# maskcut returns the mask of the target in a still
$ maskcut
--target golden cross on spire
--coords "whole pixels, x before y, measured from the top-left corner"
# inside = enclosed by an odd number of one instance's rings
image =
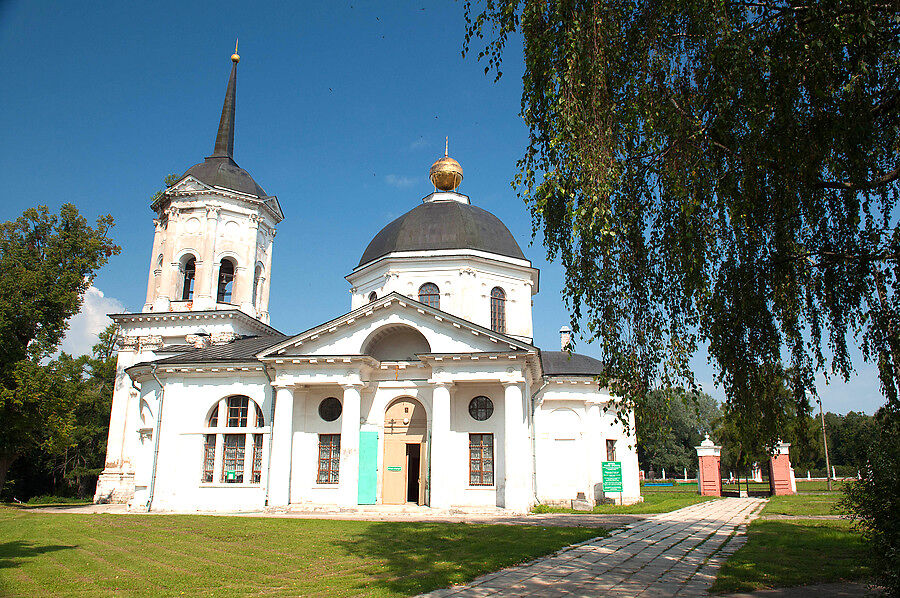
[[[448,157],[449,140],[449,136],[448,135],[445,139],[445,157]]]
[[[238,63],[240,61],[240,57],[238,53],[238,40],[236,37],[235,49],[233,55],[232,54],[231,59],[234,63]]]

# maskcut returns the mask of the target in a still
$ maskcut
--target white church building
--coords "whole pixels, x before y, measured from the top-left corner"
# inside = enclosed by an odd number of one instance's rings
[[[565,350],[544,351],[533,345],[532,298],[539,290],[539,275],[502,222],[458,192],[463,169],[445,153],[430,169],[435,191],[383,229],[365,246],[359,263],[345,276],[351,287],[349,311],[298,334],[283,334],[270,325],[268,312],[275,231],[284,216],[277,197],[269,195],[233,160],[236,73],[239,58],[235,53],[213,154],[189,169],[151,205],[156,215],[146,300],[141,312],[110,315],[120,328],[121,338],[105,468],[99,479],[95,501],[127,502],[133,510],[190,511],[356,508],[360,505],[422,505],[438,509],[499,508],[523,513],[538,503],[568,504],[572,499],[640,501],[635,437],[618,422],[607,391],[595,380],[604,368],[600,361]],[[604,491],[601,470],[605,461],[622,463],[622,491]],[[568,329],[562,329],[562,349],[566,348]]]

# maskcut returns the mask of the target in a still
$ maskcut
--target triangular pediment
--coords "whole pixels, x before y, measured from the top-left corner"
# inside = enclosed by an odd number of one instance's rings
[[[373,342],[388,331],[414,330],[427,341],[427,349],[416,348],[415,353],[439,353],[443,354],[522,351],[531,352],[537,349],[533,346],[503,334],[492,331],[437,309],[430,307],[397,293],[391,293],[358,309],[294,336],[260,353],[259,358],[274,358],[295,355],[365,355]]]
[[[188,175],[181,179],[168,189],[168,192],[183,193],[209,191],[213,188],[192,176]]]

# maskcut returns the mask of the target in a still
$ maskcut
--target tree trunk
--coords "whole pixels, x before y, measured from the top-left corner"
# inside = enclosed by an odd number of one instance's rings
[[[3,490],[9,469],[18,456],[17,454],[13,454],[9,455],[5,454],[0,454],[0,491]]]

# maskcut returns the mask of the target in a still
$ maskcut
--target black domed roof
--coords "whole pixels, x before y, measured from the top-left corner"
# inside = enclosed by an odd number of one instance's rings
[[[486,210],[459,201],[433,201],[416,207],[387,225],[370,242],[359,263],[359,267],[392,252],[457,249],[474,249],[525,260],[525,256],[510,232],[498,218]]]
[[[182,177],[190,175],[207,185],[224,188],[260,197],[268,197],[265,192],[244,169],[240,168],[230,156],[211,156],[187,170]]]

